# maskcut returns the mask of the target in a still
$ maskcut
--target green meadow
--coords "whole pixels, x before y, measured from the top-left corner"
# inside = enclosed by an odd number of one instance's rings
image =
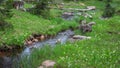
[[[108,19],[100,19],[105,7],[105,3],[101,1],[93,0],[88,0],[84,1],[81,1],[76,3],[71,1],[72,2],[65,2],[66,8],[84,8],[87,6],[96,6],[96,10],[94,10],[95,14],[93,16],[93,20],[87,19],[86,18],[87,22],[93,21],[97,23],[92,27],[92,32],[87,33],[83,34],[77,28],[74,32],[78,35],[78,34],[91,37],[91,39],[87,40],[75,41],[77,42],[73,43],[68,42],[65,44],[64,45],[58,44],[54,47],[46,46],[38,50],[33,50],[33,52],[30,57],[30,64],[27,63],[26,59],[22,60],[20,63],[21,67],[24,68],[36,68],[45,60],[52,60],[56,62],[55,68],[120,68],[120,15],[116,13],[114,16]],[[34,33],[41,34],[45,34],[55,35],[62,30],[70,29],[68,28],[71,27],[75,28],[79,25],[78,21],[84,18],[79,17],[73,20],[65,20],[61,18],[62,10],[54,9],[50,9],[50,15],[49,19],[44,19],[44,18],[33,15],[27,12],[20,11],[18,10],[12,9],[13,17],[9,19],[6,19],[6,21],[11,23],[13,26],[13,30],[11,27],[9,30],[9,28],[3,31],[0,31],[0,39],[1,47],[3,44],[4,43],[11,46],[13,45],[24,46],[24,42],[30,35]],[[120,1],[118,0],[116,0],[112,2],[112,6],[114,6],[116,10],[120,10]],[[85,6],[80,6],[81,2],[85,4]],[[26,7],[32,6],[28,4]],[[91,11],[87,13],[92,13]],[[109,32],[113,32],[114,33],[109,33]]]

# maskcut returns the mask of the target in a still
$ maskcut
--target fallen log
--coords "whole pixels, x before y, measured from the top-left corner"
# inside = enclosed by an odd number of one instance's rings
[[[80,12],[84,12],[92,10],[90,9],[83,9],[71,8],[60,8],[63,10],[75,10]]]

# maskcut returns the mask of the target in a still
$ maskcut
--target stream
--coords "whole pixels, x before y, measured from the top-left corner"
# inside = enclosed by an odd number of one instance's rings
[[[32,54],[32,50],[36,48],[36,49],[40,49],[42,47],[46,45],[54,46],[58,43],[61,44],[65,44],[70,37],[74,35],[74,31],[70,30],[66,30],[66,31],[61,32],[57,34],[54,38],[51,38],[41,42],[37,42],[30,46],[26,46],[21,52],[16,52],[18,51],[9,53],[5,54],[7,53],[4,54],[0,52],[0,68],[21,68],[19,62],[21,60],[25,57],[28,57],[29,60],[29,56]],[[66,20],[74,20],[72,19],[76,18],[76,13],[78,17],[81,16],[82,13],[78,12],[80,13],[69,12],[65,12],[61,17]],[[84,16],[88,17],[92,17],[90,15],[86,14],[84,14]],[[15,66],[15,67],[12,66],[16,65]]]
[[[74,33],[72,30],[68,30],[58,33],[58,35],[57,35],[53,38],[46,40],[42,42],[37,42],[32,45],[28,47],[25,47],[21,53],[18,53],[13,56],[12,55],[8,56],[7,55],[1,56],[0,57],[0,68],[14,68],[14,67],[13,66],[14,64],[18,64],[14,66],[17,66],[15,68],[19,68],[20,68],[19,65],[20,67],[19,62],[19,61],[23,59],[25,57],[29,57],[31,55],[32,51],[34,48],[39,49],[44,46],[47,45],[54,46],[59,42],[61,44],[65,44],[68,39],[75,34]]]

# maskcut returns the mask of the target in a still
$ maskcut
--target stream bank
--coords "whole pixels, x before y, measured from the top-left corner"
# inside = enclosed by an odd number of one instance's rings
[[[1,66],[0,67],[3,68],[9,68],[7,67],[12,68],[13,68],[14,64],[13,66],[13,63],[18,63],[18,67],[19,65],[19,60],[21,60],[25,58],[23,57],[30,56],[30,54],[31,54],[33,49],[35,48],[39,48],[38,49],[46,45],[48,45],[55,46],[57,43],[64,44],[66,43],[67,39],[74,35],[74,32],[70,30],[66,30],[66,31],[58,33],[58,35],[57,35],[53,38],[48,39],[40,42],[37,42],[31,45],[32,46],[28,46],[24,48],[23,49],[21,52],[14,51],[16,52],[11,52],[10,54],[4,53],[6,54],[2,53],[1,52],[2,55],[0,57],[0,61],[1,65],[0,63]]]
[[[17,66],[15,68],[18,67],[19,68],[20,64],[19,63],[20,60],[24,59],[24,57],[29,57],[31,55],[33,49],[40,49],[41,47],[44,47],[46,45],[54,46],[59,43],[59,44],[64,44],[69,40],[71,41],[71,39],[72,39],[72,41],[76,41],[75,40],[71,38],[74,35],[74,31],[73,31],[75,29],[72,28],[67,30],[63,30],[56,35],[54,36],[50,36],[50,38],[46,36],[44,34],[45,38],[48,38],[41,41],[40,41],[34,37],[35,39],[34,40],[35,42],[31,42],[33,39],[32,38],[27,39],[29,40],[30,44],[26,44],[26,47],[20,47],[20,48],[18,48],[16,47],[14,48],[14,47],[12,48],[12,47],[7,47],[8,49],[6,49],[6,47],[3,48],[4,49],[5,48],[6,50],[5,51],[6,53],[4,53],[4,50],[0,50],[3,51],[3,52],[1,52],[1,56],[0,56],[0,65],[2,65],[0,66],[1,68],[8,68],[9,67],[9,68],[14,68],[14,63],[15,63],[15,66]],[[65,20],[71,20],[75,18],[76,13],[73,12],[66,12],[66,13],[63,13],[62,18],[64,18]],[[80,13],[77,13],[79,17],[81,15],[85,16],[85,17],[91,17],[90,15],[86,14],[85,15]],[[7,52],[6,52],[7,50],[11,49],[11,51],[10,54],[7,54]],[[41,40],[41,37],[43,37],[42,35],[40,35],[40,40]],[[37,40],[36,42],[35,39]],[[82,38],[80,38],[78,40]],[[19,49],[20,49],[20,52]],[[84,37],[82,36],[82,37]],[[14,49],[16,49],[14,50]],[[31,39],[32,39],[32,40]],[[3,56],[2,56],[3,55]]]

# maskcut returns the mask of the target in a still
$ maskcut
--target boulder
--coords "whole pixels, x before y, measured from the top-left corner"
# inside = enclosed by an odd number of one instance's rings
[[[65,12],[62,14],[62,18],[68,20],[72,20],[73,16],[74,16],[74,12]]]
[[[43,61],[41,66],[37,68],[54,68],[54,65],[57,63],[51,60],[46,60],[44,61]]]
[[[74,12],[64,12],[63,15],[73,16],[74,14]]]
[[[87,9],[91,10],[95,10],[97,8],[94,6],[87,6]]]
[[[90,22],[87,24],[91,26],[97,24],[94,22]]]
[[[79,35],[75,35],[71,38],[76,39],[82,40],[85,39],[91,39],[91,37],[83,36]]]
[[[78,41],[78,39],[69,38],[68,41],[68,42],[73,43],[76,41]]]
[[[92,30],[92,26],[96,24],[97,23],[93,22],[86,23],[86,20],[81,21],[81,24],[79,25],[79,29],[84,33],[93,31]]]
[[[92,15],[88,14],[89,13],[85,13],[81,15],[84,16],[86,18],[88,18],[93,19]]]
[[[79,35],[75,35],[67,40],[69,41],[67,42],[73,43],[77,41],[88,39],[91,39],[91,37],[83,36]]]
[[[24,44],[25,45],[32,45],[34,43],[30,40],[26,40]]]

